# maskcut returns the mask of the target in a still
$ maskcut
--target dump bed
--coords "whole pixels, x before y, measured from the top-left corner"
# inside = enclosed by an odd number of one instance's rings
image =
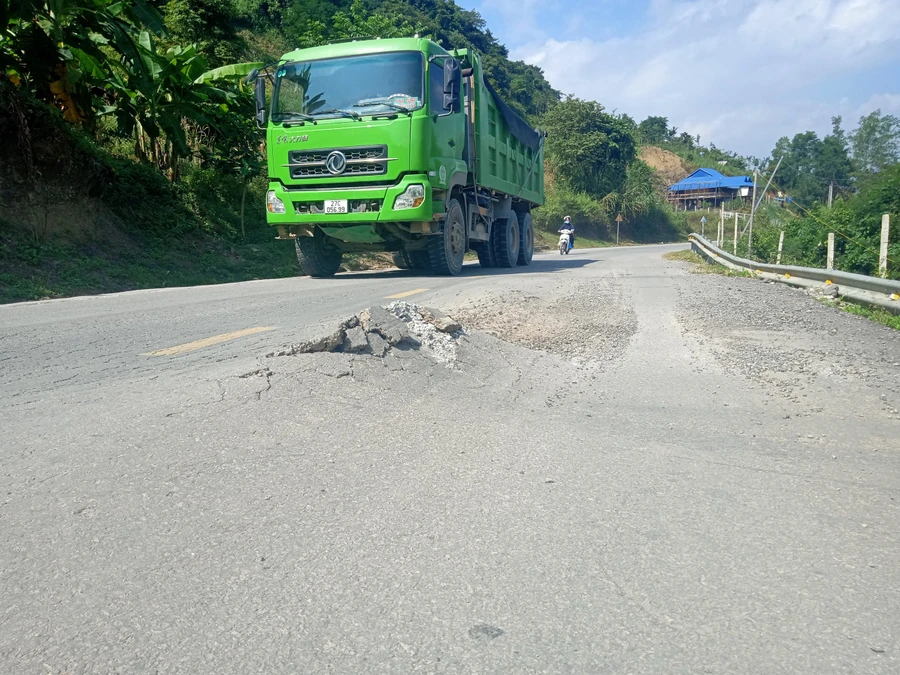
[[[465,65],[474,68],[469,83],[474,95],[468,103],[470,117],[474,118],[475,180],[479,186],[498,191],[537,205],[544,203],[543,154],[543,135],[535,130],[504,103],[483,76],[480,58],[461,49],[458,53]]]

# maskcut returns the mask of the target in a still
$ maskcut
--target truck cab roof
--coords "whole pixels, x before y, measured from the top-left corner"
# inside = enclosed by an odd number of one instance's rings
[[[404,51],[416,51],[425,53],[450,55],[449,52],[436,43],[426,38],[393,38],[389,39],[363,39],[343,42],[315,47],[294,50],[283,55],[281,60],[285,62],[290,61],[309,61],[365,54]]]

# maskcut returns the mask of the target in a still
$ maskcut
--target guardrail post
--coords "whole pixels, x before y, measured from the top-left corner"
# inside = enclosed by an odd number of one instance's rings
[[[782,252],[783,248],[784,236],[784,231],[781,231],[780,234],[777,252],[776,264],[779,265],[781,264]]]
[[[889,235],[890,215],[885,213],[882,217],[882,223],[880,247],[879,266],[879,276],[885,279],[887,272],[887,258]]]
[[[734,233],[733,254],[737,256],[738,232],[738,215],[739,214],[735,213],[734,226]]]
[[[828,242],[827,257],[826,270],[834,270],[834,233],[828,233]]]

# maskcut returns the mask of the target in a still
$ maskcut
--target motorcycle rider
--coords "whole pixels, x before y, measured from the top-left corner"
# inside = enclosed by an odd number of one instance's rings
[[[571,221],[571,217],[567,215],[564,218],[564,222],[562,226],[560,231],[565,230],[570,230],[569,237],[570,238],[569,245],[569,250],[572,250],[574,248],[575,236],[575,228]]]

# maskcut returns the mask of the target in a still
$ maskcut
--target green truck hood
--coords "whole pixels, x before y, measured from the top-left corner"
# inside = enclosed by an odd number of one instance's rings
[[[267,133],[269,176],[294,189],[317,186],[376,183],[388,184],[397,182],[401,175],[410,171],[410,145],[411,119],[403,114],[394,119],[373,119],[366,117],[361,121],[345,118],[320,120],[317,124],[307,124],[285,128],[279,124],[270,125]],[[325,164],[329,154],[334,151],[340,151],[346,159],[346,166],[343,172],[336,174],[330,172]]]

